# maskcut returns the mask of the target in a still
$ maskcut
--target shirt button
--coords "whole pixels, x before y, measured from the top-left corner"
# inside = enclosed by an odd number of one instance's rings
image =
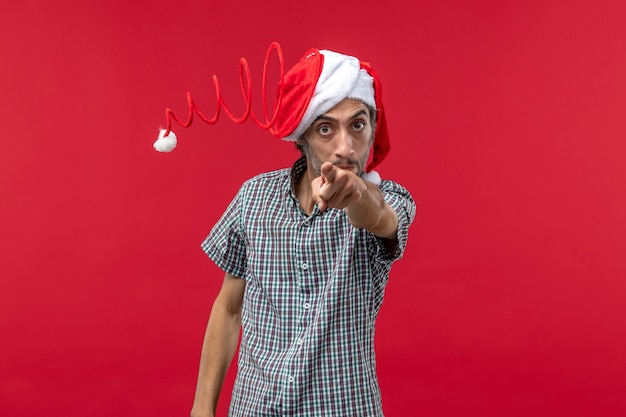
[[[303,344],[303,340],[301,339],[300,338],[297,342],[297,346],[298,344],[299,346]]]
[[[301,265],[301,268],[306,271],[307,269],[308,271],[308,264],[305,262],[304,261]]]
[[[311,223],[310,222],[309,220],[305,221],[303,224],[303,226],[308,227],[309,227]]]
[[[291,376],[289,378],[288,376],[288,381],[289,383],[293,383],[295,380],[295,378]]]
[[[308,310],[310,308],[310,304],[308,303],[304,303],[303,306],[303,308]]]

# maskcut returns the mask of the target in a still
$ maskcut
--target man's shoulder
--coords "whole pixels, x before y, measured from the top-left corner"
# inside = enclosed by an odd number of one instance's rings
[[[245,184],[252,183],[252,184],[260,182],[280,182],[286,179],[289,179],[290,175],[290,168],[283,168],[275,170],[261,173],[260,173],[250,178],[243,183]]]
[[[242,185],[242,190],[266,189],[266,190],[287,185],[289,184],[290,176],[290,169],[285,168],[275,170],[261,173],[254,176],[245,181]]]
[[[410,195],[409,191],[402,185],[397,182],[393,180],[387,179],[383,179],[378,185],[379,188],[384,192],[399,192],[404,194],[405,193]]]

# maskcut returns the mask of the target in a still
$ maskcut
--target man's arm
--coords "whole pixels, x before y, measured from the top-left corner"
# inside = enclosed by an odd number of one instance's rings
[[[351,224],[358,228],[363,228],[382,238],[395,240],[397,236],[398,220],[396,212],[385,202],[383,194],[375,184],[366,181],[351,172],[343,170],[328,162],[321,166],[321,176],[315,179],[312,184],[314,199],[319,206],[321,210],[330,207],[345,209]]]
[[[241,322],[241,314],[245,284],[245,280],[226,274],[220,291],[214,302],[208,322],[202,347],[196,393],[190,417],[213,417],[215,413],[219,396],[225,377],[238,345]]]

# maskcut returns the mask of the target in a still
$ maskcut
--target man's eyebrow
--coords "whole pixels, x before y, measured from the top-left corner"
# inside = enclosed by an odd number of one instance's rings
[[[323,120],[335,122],[338,120],[336,119],[331,117],[324,114],[322,114],[316,118],[314,122],[318,121],[319,120]]]
[[[367,116],[369,115],[365,109],[361,109],[352,116],[351,119],[354,119],[362,115]]]
[[[337,122],[338,120],[325,114],[322,114],[315,119],[313,123],[314,123],[319,120],[324,120],[333,122]],[[369,115],[365,109],[360,109],[360,110],[350,117],[350,120],[354,119],[362,115],[367,116]]]

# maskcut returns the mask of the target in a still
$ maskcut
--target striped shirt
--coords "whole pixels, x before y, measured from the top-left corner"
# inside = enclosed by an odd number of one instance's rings
[[[384,179],[379,186],[387,203],[396,211],[398,218],[398,244],[393,254],[388,252],[383,241],[368,231],[353,227],[343,210],[330,208],[321,213],[316,206],[311,216],[301,210],[294,189],[295,182],[306,170],[306,160],[302,157],[292,167],[259,175],[246,181],[202,245],[206,254],[225,272],[246,280],[242,314],[242,333],[238,359],[238,370],[229,410],[231,417],[300,416],[383,416],[381,396],[376,373],[374,342],[374,328],[392,263],[402,256],[407,240],[408,228],[415,215],[415,203],[406,188]]]

